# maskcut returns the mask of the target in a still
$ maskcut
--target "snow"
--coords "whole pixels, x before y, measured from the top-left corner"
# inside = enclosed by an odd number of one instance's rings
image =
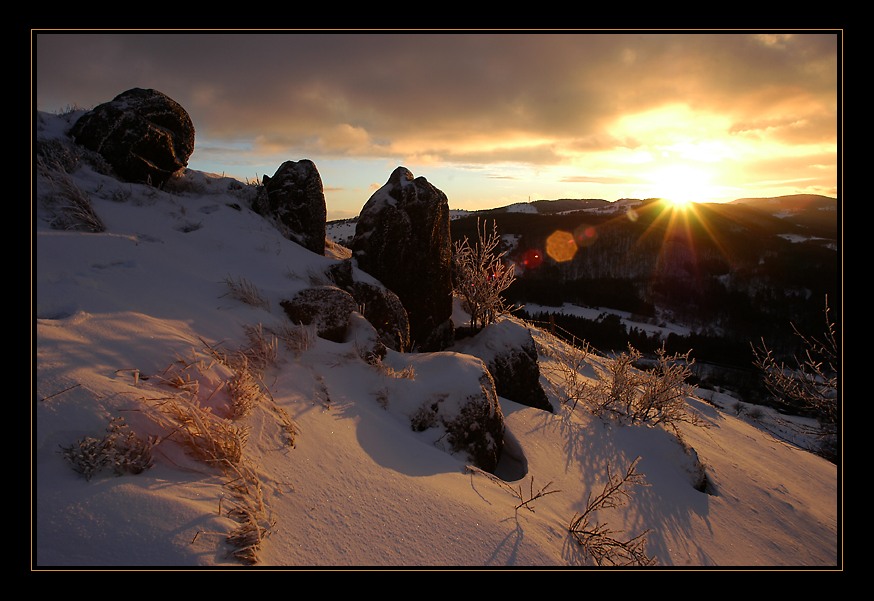
[[[506,211],[512,213],[538,213],[536,206],[529,203],[515,203],[506,207]]]
[[[678,324],[659,321],[658,325],[634,320],[632,313],[609,308],[597,307],[586,307],[565,302],[561,307],[555,307],[526,302],[524,309],[528,314],[535,315],[541,313],[552,313],[570,315],[596,321],[601,315],[608,314],[618,315],[628,330],[635,328],[649,335],[656,334],[665,339],[672,333],[682,336],[687,336],[692,332],[691,328]]]
[[[781,234],[778,236],[792,243],[816,242],[827,243],[830,245],[834,245],[833,241],[828,239],[824,238],[809,236],[803,236],[795,234]]]
[[[337,243],[348,243],[354,236],[357,224],[357,220],[346,219],[346,220],[328,222],[326,225],[326,237]]]
[[[388,354],[381,367],[365,363],[356,351],[371,331],[356,313],[349,341],[337,343],[312,337],[298,348],[279,343],[276,358],[262,376],[270,396],[238,423],[248,429],[241,464],[259,483],[266,534],[260,542],[255,567],[272,568],[590,568],[594,565],[568,533],[568,525],[613,473],[621,473],[636,459],[647,486],[634,487],[625,506],[599,510],[597,520],[630,537],[647,531],[646,551],[662,568],[786,567],[839,569],[842,565],[842,502],[838,467],[790,441],[791,422],[761,407],[761,417],[737,410],[743,401],[716,391],[701,391],[687,403],[710,427],[680,426],[683,439],[703,463],[712,490],[702,493],[690,485],[689,457],[671,430],[626,425],[560,404],[551,366],[566,348],[544,332],[529,327],[541,352],[542,382],[557,413],[551,414],[500,398],[506,431],[505,457],[528,471],[509,483],[477,470],[434,438],[438,431],[413,432],[408,413],[430,397],[456,402],[472,393],[483,362],[463,352]],[[187,192],[172,193],[116,180],[82,164],[69,177],[88,198],[107,229],[100,233],[52,229],[48,224],[58,193],[52,182],[37,176],[34,200],[33,261],[32,570],[121,567],[131,569],[178,567],[236,569],[248,565],[235,558],[225,537],[239,524],[227,512],[233,501],[225,472],[188,454],[184,446],[154,419],[162,403],[180,392],[168,383],[173,373],[197,380],[199,400],[219,417],[226,408],[228,369],[214,361],[209,350],[243,348],[253,327],[279,332],[288,324],[280,305],[339,259],[315,254],[288,240],[248,206],[247,188],[231,188],[225,178],[189,171]],[[87,437],[102,437],[111,419],[121,417],[138,437],[162,436],[153,449],[153,466],[140,473],[97,472],[89,480],[75,471],[60,451]],[[228,281],[247,281],[263,295],[263,305],[248,304],[229,292]],[[40,139],[64,136],[62,118],[39,113]],[[514,489],[526,498],[547,486],[551,492],[520,508]],[[452,319],[465,320],[458,304]],[[517,337],[519,326],[503,330]]]

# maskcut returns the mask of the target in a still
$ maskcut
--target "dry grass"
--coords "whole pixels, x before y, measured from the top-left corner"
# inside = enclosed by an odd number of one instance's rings
[[[173,396],[145,400],[154,408],[151,418],[170,433],[164,438],[177,441],[190,456],[221,471],[228,479],[225,486],[230,492],[231,503],[225,510],[227,516],[239,524],[229,533],[199,531],[194,537],[204,534],[222,535],[233,548],[232,555],[245,564],[256,564],[262,543],[274,525],[268,518],[259,477],[245,462],[245,449],[250,430],[234,422],[249,415],[260,406],[273,410],[290,447],[295,445],[298,428],[287,412],[276,403],[262,379],[264,370],[276,362],[278,353],[278,337],[260,325],[244,327],[248,342],[241,348],[230,352],[201,339],[202,347],[194,350],[189,358],[178,357],[159,377],[161,383],[174,389]],[[225,386],[229,399],[228,418],[216,415],[200,401],[210,401]],[[220,365],[225,378],[207,394],[200,391],[204,373]]]
[[[387,378],[398,379],[415,379],[415,369],[411,364],[399,370],[386,365],[383,363],[377,363],[379,372]]]
[[[273,525],[268,519],[260,480],[255,472],[244,465],[244,450],[249,430],[217,416],[195,403],[177,397],[158,401],[155,406],[158,410],[158,422],[172,431],[167,438],[175,437],[187,452],[196,459],[220,470],[230,478],[225,486],[231,493],[232,502],[225,514],[240,525],[225,535],[226,540],[234,549],[231,554],[239,560],[250,565],[258,562],[258,554],[261,544]],[[251,382],[245,386],[251,393]]]
[[[221,499],[219,505],[219,514],[223,513],[239,525],[229,532],[197,531],[193,539],[192,544],[201,534],[224,536],[227,543],[233,547],[232,556],[245,564],[253,565],[258,563],[262,543],[276,523],[268,518],[268,511],[263,498],[263,492],[260,479],[252,469],[244,466],[234,467],[228,472],[232,478],[224,484],[230,495],[231,502],[229,507],[223,508]]]
[[[298,324],[284,323],[275,330],[270,330],[278,339],[282,341],[286,349],[298,355],[303,352],[309,349],[316,337],[316,331],[315,326]]]
[[[237,478],[228,482],[226,486],[231,492],[233,501],[227,512],[228,517],[240,524],[226,536],[226,541],[234,547],[233,556],[244,563],[251,565],[255,564],[259,561],[258,556],[263,540],[267,537],[275,524],[267,518],[267,512],[263,497],[263,493],[260,480],[251,469],[240,470]]]
[[[105,225],[95,211],[89,197],[79,188],[68,174],[61,169],[55,169],[45,168],[42,172],[51,184],[56,193],[52,197],[51,201],[47,202],[47,207],[52,213],[51,227],[55,229],[82,231],[97,233],[107,230]]]
[[[248,369],[244,369],[234,372],[227,385],[231,400],[231,415],[232,419],[238,419],[249,415],[260,402],[263,397],[260,385]]]
[[[248,438],[248,429],[218,416],[196,403],[179,397],[172,397],[159,400],[155,407],[162,418],[157,421],[172,431],[167,437],[176,439],[190,455],[199,460],[222,469],[239,464],[242,458],[245,444]]]
[[[261,323],[254,326],[245,325],[244,329],[248,342],[246,346],[242,347],[239,351],[245,361],[245,368],[262,375],[266,368],[275,364],[278,356],[278,337],[267,332]]]
[[[228,295],[249,305],[256,307],[263,308],[269,311],[270,307],[268,299],[262,294],[254,284],[242,277],[237,280],[229,276],[223,280],[229,290]]]

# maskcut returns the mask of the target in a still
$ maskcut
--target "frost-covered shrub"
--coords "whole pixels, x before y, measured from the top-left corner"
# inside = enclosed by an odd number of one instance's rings
[[[97,473],[105,469],[112,469],[117,476],[126,473],[137,474],[153,466],[151,450],[155,443],[152,439],[144,440],[136,435],[125,422],[123,417],[112,418],[107,428],[107,434],[102,438],[86,437],[67,447],[62,447],[62,454],[71,464],[74,470],[84,475],[87,480]]]

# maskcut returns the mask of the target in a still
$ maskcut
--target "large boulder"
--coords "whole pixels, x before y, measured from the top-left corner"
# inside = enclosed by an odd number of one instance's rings
[[[397,371],[407,370],[412,376],[393,380],[393,385],[386,387],[381,401],[388,412],[408,424],[423,440],[486,471],[494,473],[504,449],[504,418],[492,379],[482,361],[472,356],[449,352],[402,354],[389,351],[382,364]]]
[[[407,312],[397,295],[390,290],[375,283],[357,280],[351,260],[344,260],[330,267],[327,273],[334,284],[352,295],[364,317],[375,327],[381,343],[386,347],[395,351],[404,352],[410,349],[410,328]]]
[[[411,172],[402,166],[394,170],[386,184],[374,193],[362,209],[350,247],[359,268],[373,276],[396,294],[408,313],[412,343],[421,351],[443,350],[453,342],[452,311],[451,248],[448,199],[445,194],[422,177],[415,178]]]
[[[540,383],[540,372],[536,345],[527,326],[513,319],[506,318],[484,328],[475,336],[458,341],[450,350],[475,356],[484,361],[495,382],[497,395],[524,405],[552,412],[554,410]]]
[[[357,305],[351,294],[332,286],[322,286],[302,290],[289,300],[284,300],[279,303],[292,323],[300,325],[314,325],[318,336],[322,338],[336,342],[345,342],[349,330],[352,313],[357,310]]]
[[[169,178],[184,170],[194,149],[195,131],[191,118],[180,104],[157,90],[135,88],[124,92],[107,102],[82,115],[71,128],[70,133],[75,142],[88,149],[99,153],[120,177],[133,183],[148,183],[161,188]]]
[[[306,158],[299,161],[287,161],[281,164],[272,177],[264,175],[262,181],[265,190],[253,205],[253,209],[260,214],[271,217],[280,227],[285,237],[320,255],[324,255],[326,243],[326,203],[321,177],[314,163]]]

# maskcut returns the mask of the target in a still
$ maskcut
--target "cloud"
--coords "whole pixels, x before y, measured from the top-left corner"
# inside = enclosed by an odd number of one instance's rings
[[[780,155],[793,145],[836,146],[838,123],[838,36],[833,33],[669,33],[646,32],[508,33],[231,32],[37,33],[34,51],[36,102],[41,111],[73,105],[92,107],[132,87],[156,88],[183,104],[195,123],[198,155],[241,161],[238,155],[273,162],[287,156],[383,158],[395,164],[430,165],[449,163],[464,165],[525,164],[530,166],[569,165],[595,174],[609,158],[644,160],[682,144],[689,148],[719,140],[737,150],[757,141]],[[635,116],[648,118],[629,127]]]
[[[619,184],[634,183],[630,178],[625,176],[621,177],[605,176],[567,176],[560,179],[561,182],[570,183],[587,183],[610,184]]]

